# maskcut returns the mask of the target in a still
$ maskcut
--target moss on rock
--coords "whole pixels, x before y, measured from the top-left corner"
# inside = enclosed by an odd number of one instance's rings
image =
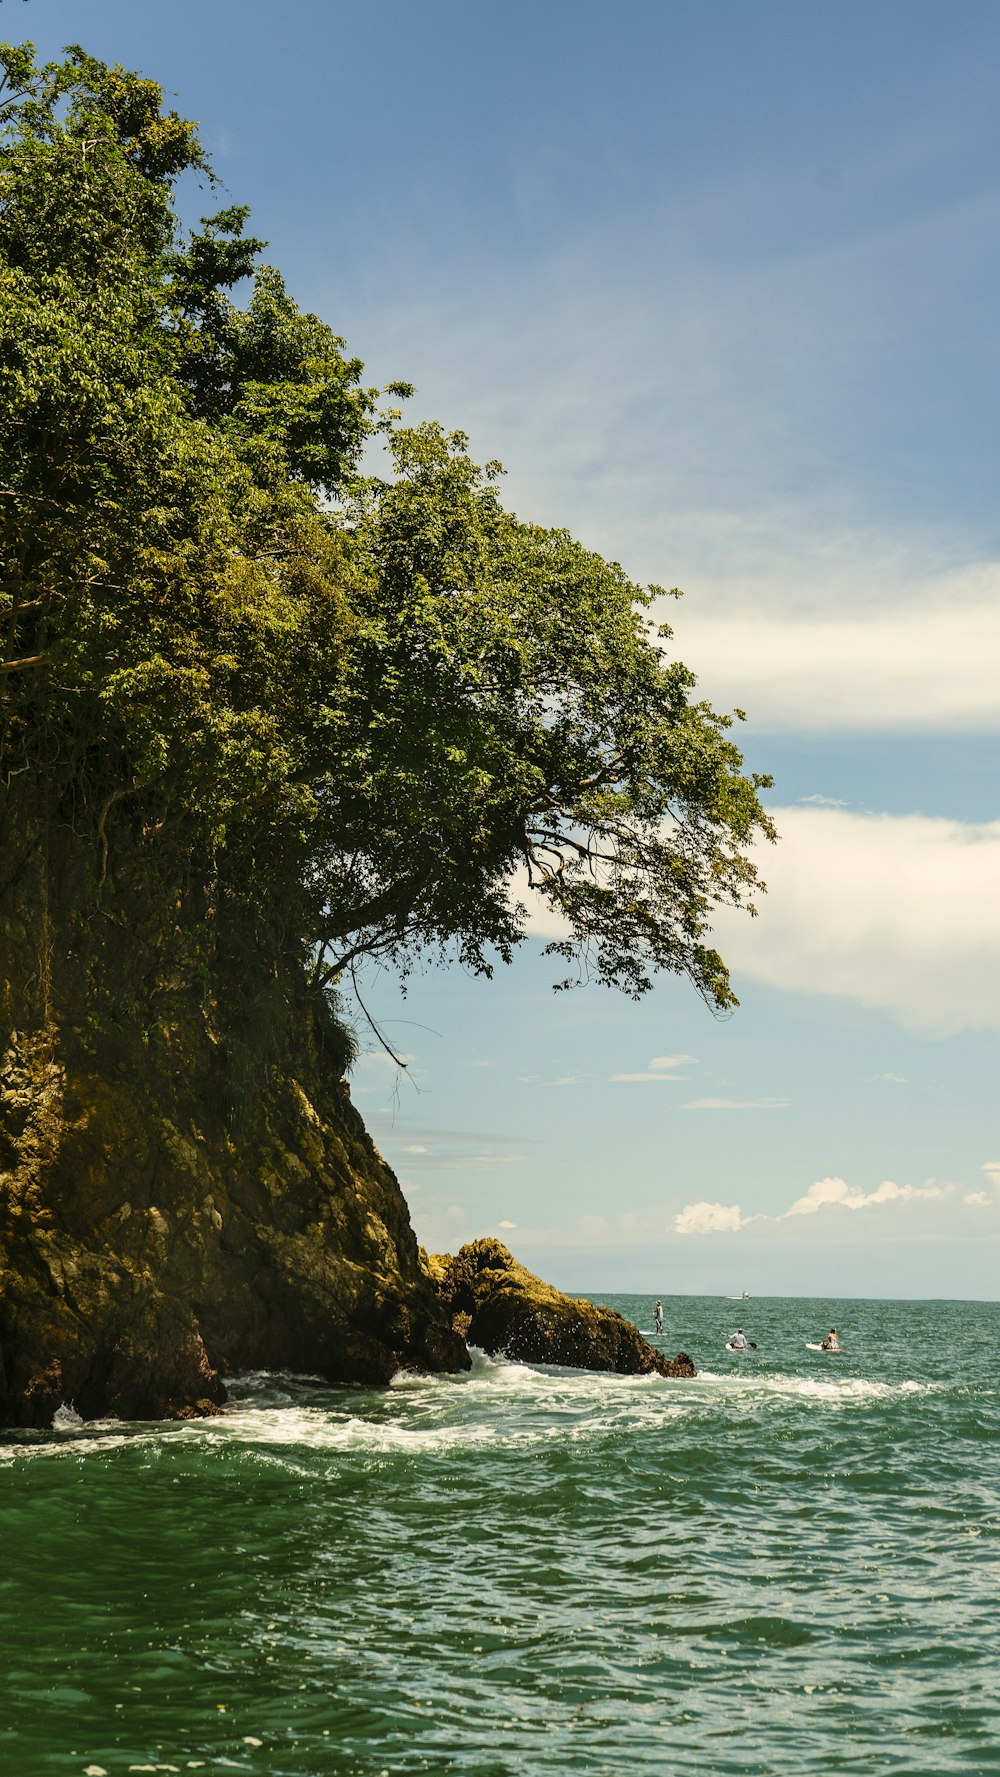
[[[683,1351],[670,1361],[652,1347],[629,1321],[613,1310],[561,1293],[530,1272],[496,1239],[484,1238],[465,1245],[455,1256],[425,1254],[425,1267],[455,1328],[463,1332],[469,1343],[488,1352],[523,1361],[546,1363],[624,1374],[657,1374],[670,1377],[689,1377],[697,1373],[692,1359]]]
[[[15,810],[12,793],[0,805],[0,849],[7,875],[0,882],[0,1424],[46,1425],[64,1401],[85,1416],[161,1417],[212,1412],[226,1398],[222,1375],[248,1369],[285,1369],[344,1383],[386,1383],[399,1368],[466,1369],[469,1357],[425,1275],[399,1184],[376,1150],[323,1043],[300,958],[262,916],[254,944],[227,939],[221,915],[207,932],[202,892],[168,893],[127,830],[118,835],[116,877],[97,888],[93,855],[64,825],[38,837],[29,809]],[[232,1009],[276,990],[288,1014],[258,1042],[251,1090],[235,1109],[225,1050]]]

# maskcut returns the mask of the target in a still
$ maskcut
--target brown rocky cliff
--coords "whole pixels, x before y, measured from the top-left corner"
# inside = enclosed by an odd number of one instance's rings
[[[0,852],[0,1424],[47,1424],[62,1401],[85,1416],[157,1417],[213,1410],[225,1397],[221,1374],[251,1368],[286,1368],[340,1382],[385,1383],[401,1365],[441,1370],[468,1368],[468,1354],[421,1266],[405,1200],[350,1102],[334,1031],[306,990],[301,961],[263,921],[247,933],[253,903],[233,896],[227,940],[222,891],[207,911],[204,883],[166,894],[126,831],[117,835],[115,883],[102,882],[92,847],[75,850],[67,828],[33,835],[24,813],[1,832]]]
[[[400,1367],[457,1371],[470,1365],[465,1341],[516,1358],[628,1373],[694,1374],[690,1358],[664,1359],[617,1313],[562,1296],[521,1267],[498,1241],[476,1241],[452,1259],[422,1262],[401,1191],[353,1108],[344,1079],[345,1038],[325,1001],[308,991],[301,953],[285,937],[278,912],[235,875],[231,884],[184,843],[150,852],[139,816],[110,830],[105,851],[70,821],[17,804],[17,784],[0,806],[0,1424],[47,1425],[64,1401],[85,1416],[162,1417],[214,1411],[225,1398],[222,1375],[248,1369],[286,1369],[340,1383],[384,1384]]]
[[[666,1377],[689,1377],[697,1373],[692,1359],[684,1352],[669,1360],[654,1349],[630,1322],[613,1310],[562,1294],[520,1265],[501,1242],[487,1237],[464,1246],[454,1257],[437,1255],[424,1259],[448,1314],[462,1328],[469,1343],[491,1354],[503,1354],[515,1360],[548,1363],[623,1374],[657,1373]]]

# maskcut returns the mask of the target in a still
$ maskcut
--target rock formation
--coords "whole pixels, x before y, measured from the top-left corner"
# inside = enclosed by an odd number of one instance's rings
[[[286,1369],[338,1382],[386,1383],[397,1369],[460,1370],[470,1364],[463,1333],[482,1348],[524,1359],[630,1373],[693,1374],[689,1358],[667,1363],[620,1315],[562,1296],[526,1271],[495,1241],[478,1241],[450,1260],[422,1263],[403,1197],[351,1103],[343,1076],[349,1045],[326,1002],[308,989],[299,951],[285,944],[277,917],[217,870],[184,874],[168,850],[155,866],[138,820],[122,817],[114,830],[114,874],[105,873],[103,855],[66,820],[45,819],[13,786],[0,809],[0,1424],[48,1425],[63,1401],[84,1416],[161,1417],[213,1412],[226,1397],[221,1375],[254,1368]]]
[[[497,1239],[480,1239],[463,1247],[455,1257],[431,1256],[425,1261],[454,1324],[461,1326],[469,1343],[491,1354],[505,1354],[508,1358],[627,1374],[657,1373],[666,1377],[690,1377],[697,1373],[692,1359],[683,1351],[670,1361],[648,1344],[632,1324],[613,1310],[562,1294],[525,1269]]]
[[[167,898],[137,850],[130,872],[128,834],[119,832],[117,883],[99,882],[99,862],[62,827],[38,834],[25,810],[0,830],[0,1011],[0,1424],[47,1425],[62,1401],[85,1416],[155,1417],[210,1412],[225,1398],[221,1372],[280,1367],[340,1382],[385,1383],[401,1365],[440,1370],[468,1368],[469,1357],[425,1274],[397,1180],[375,1151],[343,1083],[344,1035],[307,993],[300,960],[283,956],[274,931],[233,931],[230,922],[254,911],[216,886],[211,923],[205,919],[203,882]]]

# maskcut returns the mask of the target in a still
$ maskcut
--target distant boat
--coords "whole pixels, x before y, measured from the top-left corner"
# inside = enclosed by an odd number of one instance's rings
[[[741,1295],[728,1298],[732,1301],[747,1301],[752,1300],[751,1292],[743,1291]]]

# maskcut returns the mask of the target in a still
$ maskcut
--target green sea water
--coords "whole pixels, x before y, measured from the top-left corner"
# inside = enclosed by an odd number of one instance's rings
[[[0,1436],[2,1667],[0,1769],[6,1777],[157,1771],[252,1772],[264,1777],[446,1773],[471,1777],[532,1777],[543,1772],[768,1777],[923,1777],[1000,1771],[1000,1420],[996,1368],[1000,1307],[995,1304],[668,1299],[664,1351],[690,1350],[702,1370],[694,1381],[610,1377],[478,1358],[467,1378],[402,1378],[381,1394],[265,1375],[234,1381],[230,1408],[219,1420],[181,1425],[79,1425],[65,1412],[52,1432]],[[805,1350],[835,1322],[846,1352],[832,1359]],[[758,1350],[733,1359],[723,1343],[739,1320]],[[649,1298],[603,1297],[648,1328]]]

